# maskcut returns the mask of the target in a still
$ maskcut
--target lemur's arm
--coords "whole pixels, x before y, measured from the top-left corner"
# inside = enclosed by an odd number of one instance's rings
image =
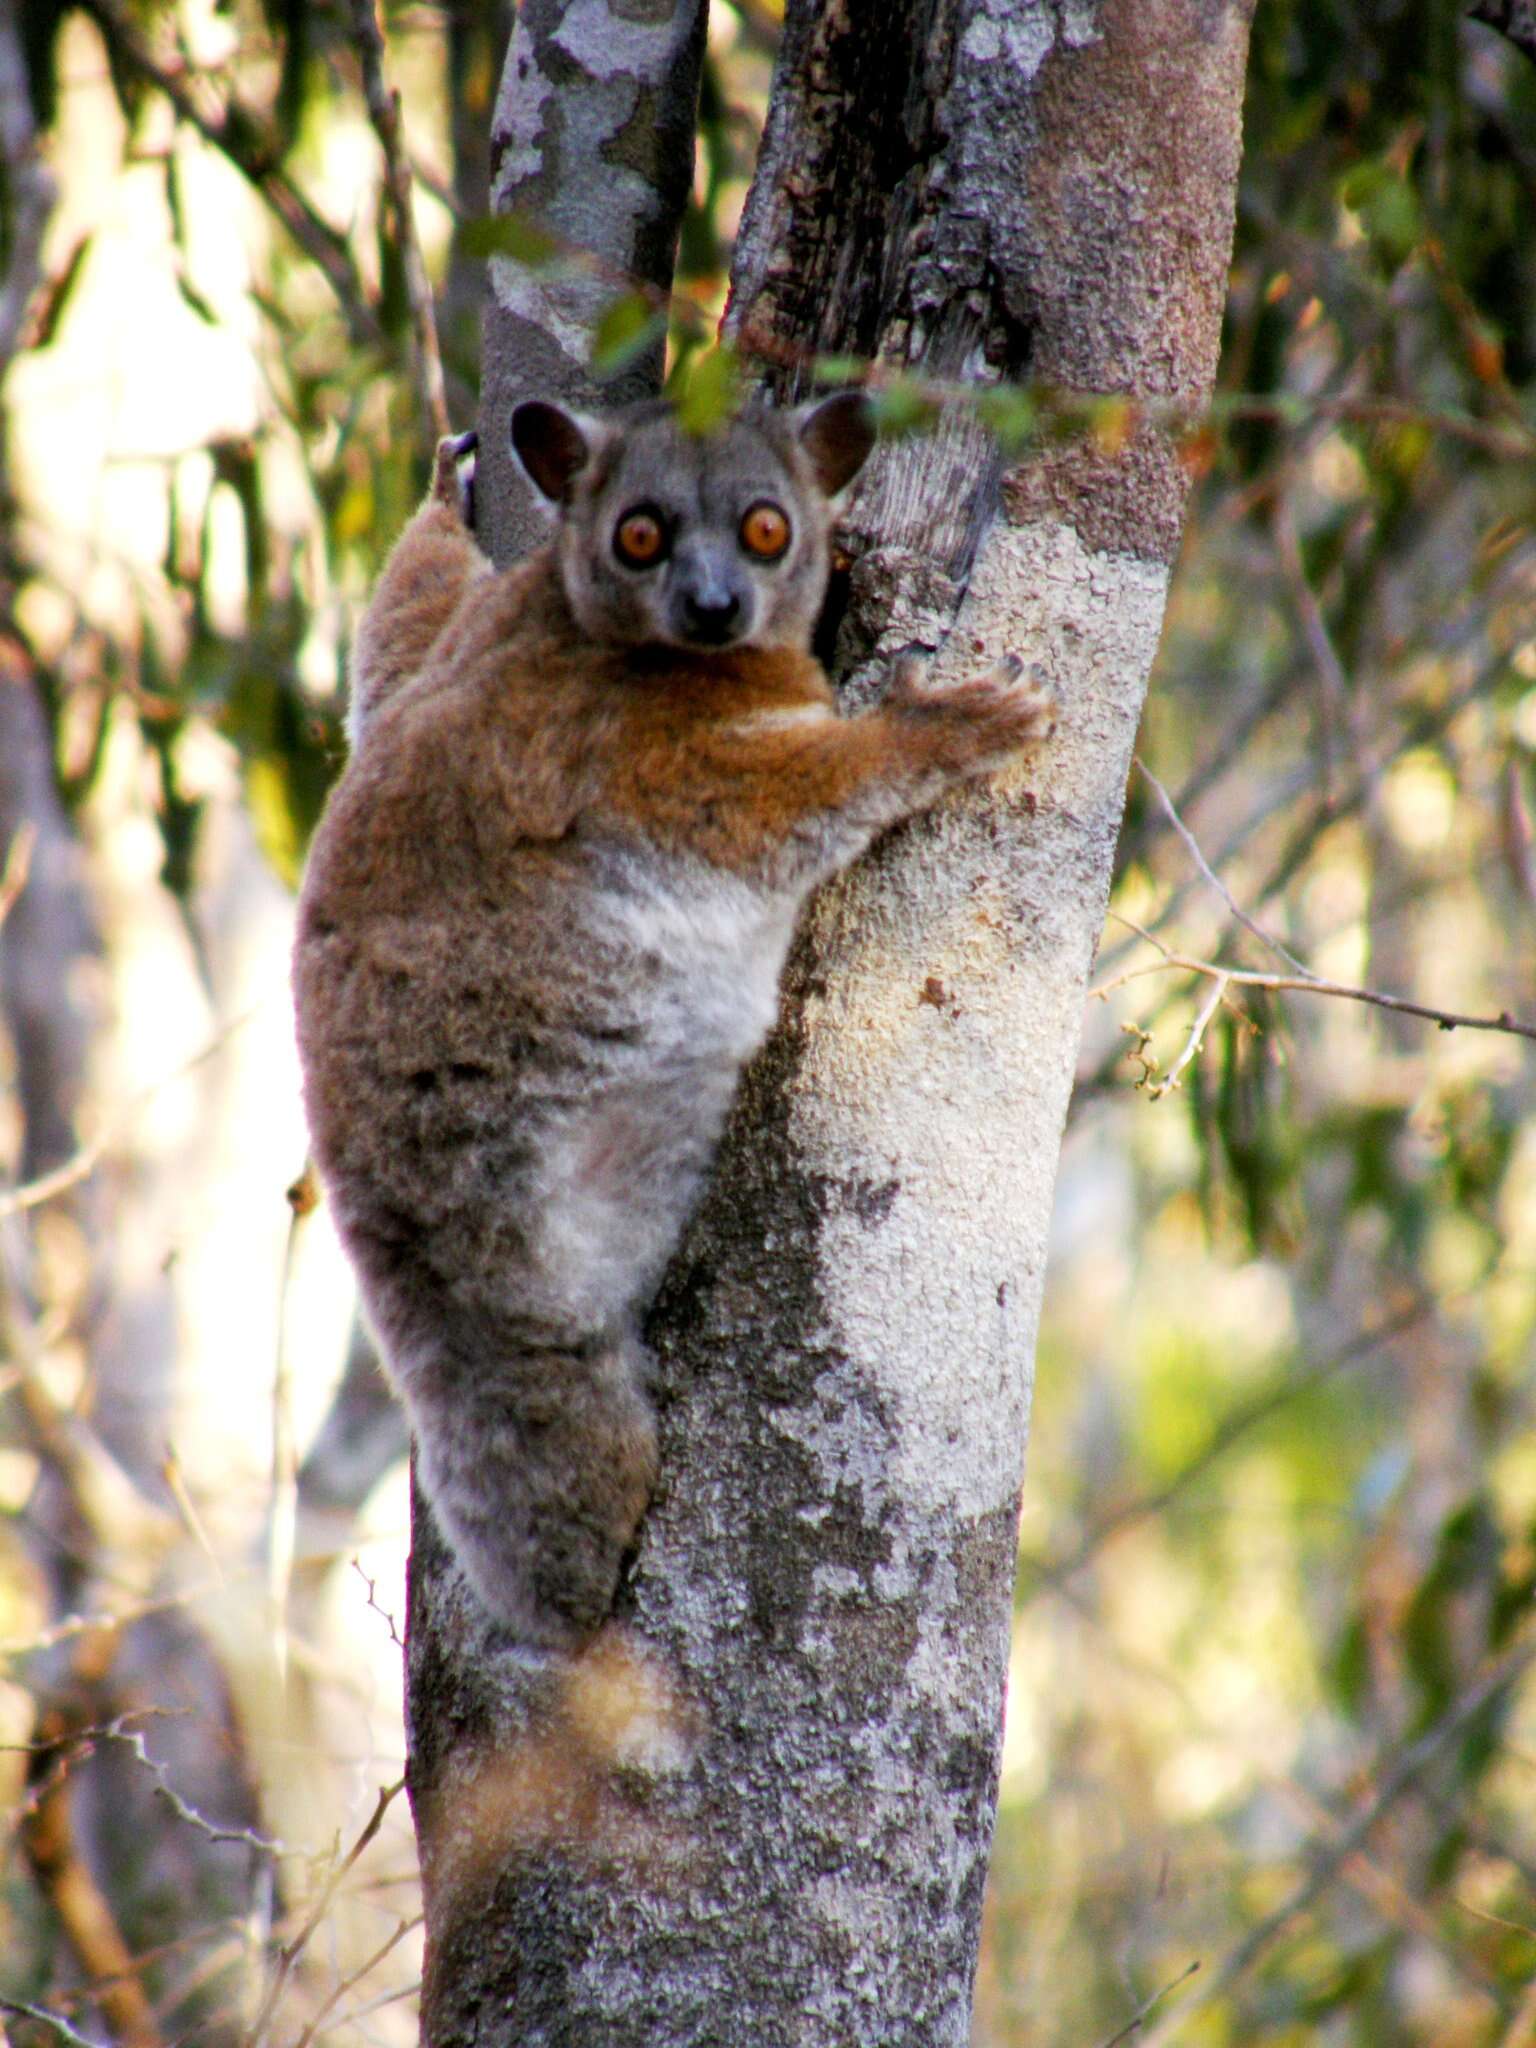
[[[439,442],[430,493],[394,547],[353,643],[350,675],[349,738],[354,750],[375,713],[419,668],[470,584],[492,570],[473,537],[473,466],[461,471],[461,463],[476,447],[476,435],[470,433]]]

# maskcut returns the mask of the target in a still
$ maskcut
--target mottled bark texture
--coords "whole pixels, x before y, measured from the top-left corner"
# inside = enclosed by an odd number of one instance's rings
[[[962,412],[935,433],[881,451],[851,509],[839,655],[855,703],[893,650],[918,643],[957,675],[1012,647],[1059,690],[1063,723],[1041,761],[896,833],[814,906],[791,970],[781,1028],[747,1079],[706,1206],[671,1271],[647,1333],[662,1362],[662,1494],[649,1515],[617,1631],[577,1667],[539,1669],[493,1650],[421,1514],[411,1607],[412,1777],[428,1889],[427,2039],[435,2048],[770,2042],[792,2048],[965,2044],[997,1780],[1018,1500],[1052,1180],[1135,731],[1179,533],[1185,482],[1176,447],[1156,428],[1049,448],[1009,473]],[[858,351],[957,379],[1021,378],[1200,405],[1213,376],[1233,212],[1248,9],[1204,0],[902,0],[879,11],[839,0],[791,4],[762,159],[742,230],[731,319],[790,392],[816,350]]]
[[[533,269],[509,257],[492,258],[485,318],[477,513],[482,540],[498,564],[512,560],[542,539],[548,527],[511,455],[506,431],[513,406],[525,397],[544,396],[587,407],[621,404],[654,393],[661,376],[663,344],[660,339],[611,378],[599,379],[590,366],[592,336],[605,307],[626,290],[649,289],[664,306],[690,180],[708,0],[523,0],[514,29],[491,130],[492,209],[552,238],[556,260]]]

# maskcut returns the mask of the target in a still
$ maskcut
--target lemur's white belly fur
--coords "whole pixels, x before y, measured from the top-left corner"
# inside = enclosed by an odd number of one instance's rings
[[[588,1097],[550,1124],[542,1154],[535,1241],[541,1278],[568,1302],[581,1301],[598,1326],[619,1315],[658,1281],[719,1136],[743,1066],[762,1043],[777,1017],[779,979],[794,928],[799,899],[772,895],[704,863],[650,856],[643,865],[616,851],[597,861],[600,882],[583,906],[581,924],[602,956],[627,956],[635,966],[621,1005],[630,1040],[613,1048]]]

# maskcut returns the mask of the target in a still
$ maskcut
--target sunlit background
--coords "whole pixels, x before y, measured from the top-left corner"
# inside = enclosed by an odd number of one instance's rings
[[[1444,1020],[1536,1024],[1536,538],[1536,64],[1435,0],[1260,1],[1224,366],[1141,750],[1062,1167],[1030,1452],[999,1837],[978,1997],[978,2048],[1070,2048],[1167,2035],[1192,2044],[1536,2045],[1536,1720],[1519,1656],[1536,1570],[1536,1163],[1529,1037]],[[0,1456],[1,1994],[126,2041],[410,2043],[420,1907],[403,1795],[348,1863],[403,1763],[399,1654],[407,1512],[400,1426],[352,1354],[356,1427],[325,1433],[352,1342],[351,1291],[324,1216],[289,1207],[305,1151],[286,982],[294,880],[339,748],[345,651],[363,596],[425,478],[402,283],[346,10],[178,3],[27,15],[41,152],[55,184],[32,307],[4,376],[0,821],[10,838],[0,1163],[24,1189],[62,1168],[58,1190],[0,1215],[0,1337],[18,1422]],[[454,234],[485,213],[484,139],[507,25],[497,7],[386,10],[456,425],[473,419],[480,273]],[[716,2],[684,290],[717,310],[769,82],[775,9]],[[329,277],[274,216],[277,178],[299,192],[342,252]],[[58,1869],[84,1871],[121,1950],[73,1904]],[[12,2019],[17,2048],[52,2036]]]

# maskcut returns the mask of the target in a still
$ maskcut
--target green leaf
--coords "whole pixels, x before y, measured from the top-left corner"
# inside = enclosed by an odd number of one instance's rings
[[[1339,199],[1358,216],[1379,258],[1389,270],[1395,271],[1409,258],[1422,240],[1423,226],[1417,194],[1408,179],[1391,163],[1378,159],[1357,165],[1339,182]]]
[[[1018,385],[1002,384],[976,390],[973,402],[978,420],[994,434],[1007,454],[1016,454],[1033,438],[1036,426],[1036,408],[1031,392]]]
[[[816,357],[813,364],[813,380],[818,384],[843,385],[860,382],[869,366],[864,358],[848,354],[827,354]]]
[[[532,269],[546,267],[562,253],[561,243],[530,215],[512,213],[507,215],[482,217],[463,223],[459,230],[460,246],[468,256],[485,259],[496,255],[508,257]]]
[[[677,421],[685,433],[701,437],[716,431],[740,404],[740,370],[736,350],[726,343],[696,357],[677,405]]]
[[[898,438],[930,427],[937,418],[938,406],[916,379],[898,378],[871,394],[876,422],[881,433],[892,438]]]
[[[615,298],[607,307],[598,324],[592,347],[591,362],[593,370],[601,376],[611,376],[624,369],[666,335],[667,314],[652,307],[643,292],[632,291]]]

